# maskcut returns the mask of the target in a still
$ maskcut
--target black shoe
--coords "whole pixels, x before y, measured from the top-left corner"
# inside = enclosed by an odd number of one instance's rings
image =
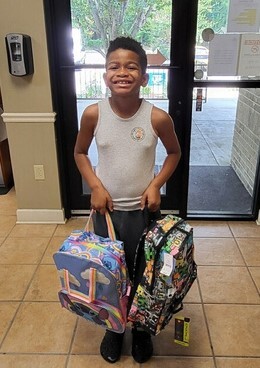
[[[151,335],[147,332],[142,330],[138,330],[134,327],[132,330],[132,355],[135,361],[139,363],[143,363],[149,360],[153,354],[153,346],[151,338]]]
[[[124,335],[124,333],[120,334],[107,330],[100,346],[100,351],[101,355],[106,361],[110,363],[114,363],[120,359],[123,341]]]

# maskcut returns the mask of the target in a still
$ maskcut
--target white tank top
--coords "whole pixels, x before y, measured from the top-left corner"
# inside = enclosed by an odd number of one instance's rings
[[[143,100],[136,114],[127,119],[117,116],[113,111],[107,98],[98,103],[99,109],[99,116],[96,128],[94,134],[96,141],[98,153],[98,163],[96,169],[96,174],[100,179],[102,183],[111,196],[115,210],[128,211],[140,209],[141,196],[151,181],[154,177],[155,154],[158,138],[151,124],[151,114],[153,106],[147,101]]]

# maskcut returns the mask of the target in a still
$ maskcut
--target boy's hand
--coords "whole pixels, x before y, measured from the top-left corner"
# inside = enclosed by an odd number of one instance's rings
[[[98,188],[93,189],[91,193],[91,208],[97,211],[101,214],[104,215],[108,208],[112,213],[113,209],[113,204],[112,199],[107,190],[101,187],[96,187]]]
[[[160,193],[160,189],[150,185],[145,191],[142,196],[141,201],[141,209],[143,210],[145,208],[146,204],[150,212],[154,212],[158,210],[160,208],[161,198]]]

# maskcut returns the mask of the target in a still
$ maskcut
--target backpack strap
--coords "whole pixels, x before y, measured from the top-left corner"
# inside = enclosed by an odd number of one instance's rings
[[[143,274],[146,265],[144,253],[144,244],[147,233],[155,226],[155,222],[160,219],[162,218],[160,210],[159,210],[155,212],[150,212],[147,206],[146,206],[143,211],[144,211],[144,215],[146,226],[137,246],[134,260],[133,275],[133,281],[132,285],[133,285],[131,292],[131,295],[133,295],[140,281],[140,278]]]
[[[160,220],[162,217],[160,210],[158,210],[154,212],[149,211],[148,207],[146,205],[145,208],[143,210],[146,227],[146,230],[145,228],[144,233],[147,233],[151,227],[153,227],[155,221]]]
[[[115,241],[116,239],[115,231],[114,228],[111,217],[108,211],[105,212],[105,217],[108,230],[108,235],[111,240]],[[90,222],[92,219],[93,213],[96,212],[92,209],[91,209],[89,217],[86,225],[84,230],[88,232],[90,232]]]
[[[89,270],[90,271],[89,276],[89,295],[84,295],[84,301],[88,303],[92,303],[96,298],[96,277],[97,271],[96,269],[91,267]],[[64,283],[65,289],[68,293],[68,294],[73,296],[79,297],[79,293],[78,293],[70,288],[69,275],[69,271],[65,269],[64,270]]]
[[[145,238],[147,234],[154,225],[157,220],[161,219],[161,214],[160,210],[159,210],[155,212],[150,212],[147,206],[146,206],[143,211],[144,211],[144,216],[146,227],[144,230],[142,235],[137,246],[135,256],[134,262],[134,266],[133,271],[134,269],[133,275],[135,276],[136,267],[138,264],[140,260],[142,254],[144,250],[144,244]]]

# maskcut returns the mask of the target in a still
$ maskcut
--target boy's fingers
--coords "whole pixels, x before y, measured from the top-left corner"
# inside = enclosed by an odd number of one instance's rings
[[[114,211],[113,210],[113,202],[111,198],[109,201],[108,199],[107,206],[110,212]]]
[[[148,207],[149,211],[151,212],[155,212],[161,207],[158,205],[151,205],[149,206]]]
[[[145,207],[146,203],[146,196],[142,196],[141,201],[141,209],[142,211]]]

